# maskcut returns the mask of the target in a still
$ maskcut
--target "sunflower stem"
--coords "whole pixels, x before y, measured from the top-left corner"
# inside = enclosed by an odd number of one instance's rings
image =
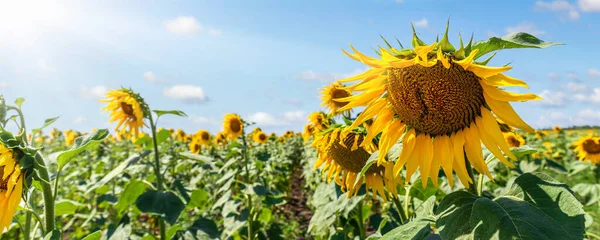
[[[151,114],[150,112],[149,117],[151,128],[153,144],[155,158],[154,159],[154,168],[156,177],[156,181],[157,187],[159,191],[163,191],[163,180],[162,175],[160,169],[160,163],[159,154],[156,135],[156,124],[153,119],[152,112]],[[166,238],[166,226],[163,220],[164,219],[158,218],[160,230],[160,233],[161,239],[165,240]]]
[[[408,185],[410,186],[406,187],[405,199],[404,206],[404,215],[405,213],[407,217],[408,216],[409,210],[410,191],[412,189],[412,185]]]
[[[471,182],[466,186],[468,191],[477,196],[480,196],[479,192],[478,194],[478,189],[477,185],[475,181],[474,175],[474,171],[469,161],[468,160],[466,154],[465,156],[465,162],[466,168],[468,175],[471,180]]]
[[[34,166],[38,172],[39,176],[41,180],[40,183],[42,190],[44,201],[45,215],[44,213],[46,227],[45,228],[46,231],[53,231],[55,228],[55,218],[54,199],[52,187],[50,181],[49,173],[42,155],[38,152],[35,156],[35,162]]]
[[[358,210],[357,223],[359,227],[360,237],[360,239],[365,239],[366,237],[366,232],[363,220],[363,203],[364,199],[362,200],[360,200],[358,204]]]
[[[476,187],[477,185],[477,196],[482,196],[483,188],[484,175],[483,174],[479,174],[478,177],[478,181]]]
[[[246,176],[246,188],[251,183],[250,180],[250,174],[248,166],[249,164],[249,160],[247,150],[247,145],[245,132],[243,128],[242,129],[243,154],[244,161]],[[247,236],[248,240],[252,240],[253,236],[252,230],[253,218],[251,217],[248,220],[248,234]],[[252,215],[253,205],[252,200],[252,196],[247,194],[247,207],[249,211],[249,216],[253,216]]]
[[[24,115],[21,110],[20,108],[12,106],[7,106],[7,109],[10,110],[12,109],[18,113],[21,125],[19,126],[22,134],[22,138],[26,145],[29,145],[26,132],[26,127]]]
[[[399,215],[401,222],[401,224],[405,224],[407,221],[407,217],[406,213],[403,208],[401,204],[397,195],[396,194],[392,194],[392,198],[395,205],[398,210]]]

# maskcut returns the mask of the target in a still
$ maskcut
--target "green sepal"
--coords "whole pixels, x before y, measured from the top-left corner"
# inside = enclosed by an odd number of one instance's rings
[[[376,50],[375,48],[371,47],[372,50],[379,56],[381,56],[381,53]],[[379,45],[378,46],[381,48]]]
[[[453,52],[456,51],[455,47],[450,43],[448,38],[449,24],[449,19],[448,22],[447,21],[445,32],[441,40],[438,45],[441,50],[445,53],[449,52]]]
[[[426,46],[427,44],[420,39],[418,37],[416,31],[414,27],[414,25],[411,21],[412,32],[413,30],[413,36],[412,41],[411,43],[413,47],[422,46]]]
[[[393,48],[385,38],[381,35],[380,36],[381,38],[385,43],[388,47],[390,49],[392,49]]]
[[[399,45],[401,49],[404,49],[403,45],[401,43],[398,39],[399,38],[394,37]]]
[[[485,60],[481,62],[474,62],[479,65],[484,65],[484,66],[488,64],[488,62],[498,53],[496,52],[491,55]]]
[[[462,59],[466,58],[465,52],[465,48],[464,46],[462,37],[460,33],[459,32],[459,37],[460,47],[457,51],[453,53],[454,57],[458,59]]]
[[[151,113],[149,106],[145,101],[145,99],[139,94],[135,92],[130,88],[129,89],[122,87],[122,89],[120,90],[127,92],[131,96],[136,99],[136,100],[140,105],[141,106],[144,117],[145,118],[149,118],[149,117]]]

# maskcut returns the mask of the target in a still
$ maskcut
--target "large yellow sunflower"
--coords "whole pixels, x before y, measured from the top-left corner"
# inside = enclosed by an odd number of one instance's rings
[[[344,98],[352,96],[352,92],[344,88],[342,84],[338,82],[334,82],[330,85],[325,87],[321,93],[322,95],[322,106],[327,106],[330,110],[330,115],[336,115],[341,113],[344,111],[338,111],[338,109],[343,107],[348,103],[341,101],[334,101],[334,99]]]
[[[600,137],[588,136],[584,136],[574,143],[577,147],[573,150],[577,153],[578,158],[583,161],[589,161],[594,164],[600,164]]]
[[[16,154],[0,143],[0,233],[7,229],[10,224],[22,197],[23,181],[24,178],[22,170],[19,164],[16,160]]]
[[[260,129],[252,134],[252,139],[256,142],[262,144],[267,143],[268,139],[268,138],[267,134],[263,132]]]
[[[502,134],[504,134],[504,137],[509,146],[509,147],[514,148],[523,146],[525,143],[525,141],[523,137],[512,132],[506,132]]]
[[[107,99],[99,100],[102,102],[108,102],[108,105],[103,110],[111,112],[109,122],[119,121],[115,129],[119,134],[123,134],[130,138],[131,134],[136,137],[140,130],[144,125],[144,119],[145,105],[139,95],[135,94],[130,90],[124,89],[119,90],[112,90],[106,93]]]
[[[316,130],[321,131],[327,129],[329,126],[329,120],[325,114],[321,112],[313,112],[308,116],[310,123],[314,126]]]
[[[241,136],[243,131],[243,122],[239,115],[230,113],[230,114],[225,114],[223,123],[224,133],[228,135],[226,136],[230,139],[234,140]]]
[[[366,142],[365,137],[361,134],[350,131],[342,135],[342,128],[335,128],[334,130],[326,131],[316,135],[313,144],[318,153],[318,158],[314,165],[314,169],[324,166],[322,170],[324,178],[331,182],[332,178],[341,187],[343,191],[347,191],[349,197],[357,193],[363,182],[366,183],[367,190],[371,189],[374,195],[378,195],[387,200],[384,190],[385,189],[393,194],[397,194],[396,187],[400,182],[393,175],[393,163],[389,162],[385,162],[380,166],[373,165],[366,171],[364,179],[360,174],[360,172],[373,152],[376,150],[376,146],[371,142]],[[355,185],[357,178],[360,178],[357,185]]]
[[[453,185],[452,172],[456,172],[462,183],[466,186],[473,181],[468,174],[466,166],[467,161],[479,172],[492,178],[483,158],[481,142],[501,161],[508,166],[514,166],[503,155],[516,160],[504,139],[496,118],[500,118],[505,124],[530,132],[535,131],[522,120],[508,102],[515,101],[540,100],[536,94],[521,94],[506,92],[498,87],[515,86],[528,87],[525,82],[503,74],[511,66],[497,67],[489,67],[474,61],[479,48],[468,52],[462,47],[457,51],[447,42],[447,30],[441,42],[427,45],[413,35],[414,49],[405,49],[401,50],[380,48],[380,59],[367,56],[350,46],[354,53],[343,52],[348,56],[372,68],[363,73],[341,80],[343,82],[361,81],[346,88],[352,91],[362,93],[349,97],[334,100],[349,103],[337,111],[347,110],[360,106],[367,106],[349,129],[353,129],[371,118],[376,117],[363,143],[367,143],[380,133],[378,165],[386,161],[384,157],[393,144],[403,137],[403,149],[394,167],[394,173],[397,177],[402,169],[406,166],[406,182],[419,168],[424,186],[429,178],[437,178],[440,165],[448,178],[449,182]]]

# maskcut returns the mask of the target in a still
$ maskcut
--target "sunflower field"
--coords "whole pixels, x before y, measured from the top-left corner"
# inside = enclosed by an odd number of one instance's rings
[[[552,129],[532,129],[509,103],[540,100],[536,94],[507,92],[506,87],[528,88],[527,82],[505,75],[513,66],[487,66],[498,50],[524,48],[548,48],[562,43],[545,42],[528,33],[520,32],[481,41],[459,39],[459,45],[450,44],[447,25],[445,35],[427,44],[413,32],[411,47],[390,44],[387,40],[370,56],[351,47],[342,53],[368,67],[366,71],[325,86],[320,90],[325,111],[316,111],[309,115],[303,132],[288,131],[282,135],[267,133],[234,113],[223,116],[221,133],[201,130],[189,133],[160,124],[164,117],[186,117],[183,111],[153,109],[135,89],[124,88],[107,91],[103,101],[106,121],[117,125],[114,129],[93,129],[89,132],[62,131],[51,126],[58,118],[47,119],[42,126],[31,126],[22,110],[29,107],[23,98],[0,100],[0,239],[323,239],[600,239],[600,130],[594,128]],[[8,126],[16,126],[17,131],[8,131]]]

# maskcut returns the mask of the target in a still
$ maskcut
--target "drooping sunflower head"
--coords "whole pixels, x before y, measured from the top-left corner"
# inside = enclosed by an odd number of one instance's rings
[[[588,161],[594,164],[600,164],[600,137],[586,136],[581,138],[575,143],[576,147],[574,150],[577,154],[578,158],[582,161]]]
[[[523,137],[519,135],[512,132],[505,132],[507,133],[503,133],[506,141],[511,148],[515,148],[523,146],[525,143],[525,141]]]
[[[136,136],[144,125],[144,118],[149,116],[149,109],[143,98],[138,94],[129,89],[123,88],[119,90],[111,90],[105,94],[107,98],[99,101],[109,103],[103,110],[110,111],[110,122],[119,122],[115,128],[115,131],[119,132],[119,134],[125,134],[127,137]]]
[[[563,131],[563,129],[559,126],[554,126],[553,129],[554,132],[559,133]]]
[[[338,111],[338,109],[344,107],[349,102],[336,100],[336,99],[345,98],[352,96],[352,92],[344,88],[342,84],[338,82],[333,82],[333,83],[325,87],[321,93],[322,95],[322,106],[326,106],[330,111],[329,115],[336,115],[341,113],[344,111]]]
[[[194,141],[194,139],[197,139],[201,145],[207,145],[210,143],[211,137],[210,133],[206,130],[200,130],[192,137],[192,141]]]
[[[0,143],[0,221],[0,232],[2,232],[8,228],[11,222],[21,200],[23,187],[24,172],[17,159],[17,154],[7,147],[2,143]]]
[[[515,101],[540,100],[537,95],[512,93],[504,91],[500,87],[516,86],[528,87],[525,82],[505,75],[511,66],[495,67],[486,66],[489,59],[481,62],[475,61],[480,57],[499,48],[485,47],[486,42],[462,44],[458,50],[448,42],[448,27],[446,32],[440,42],[427,45],[413,33],[413,49],[396,49],[386,42],[387,48],[379,48],[379,58],[368,57],[350,45],[353,53],[344,52],[347,56],[371,67],[363,73],[338,81],[343,82],[360,81],[346,88],[356,93],[349,97],[336,99],[340,101],[347,101],[346,105],[337,111],[343,111],[362,106],[367,106],[348,129],[353,129],[370,119],[375,118],[364,141],[368,142],[380,133],[378,165],[386,161],[384,157],[391,147],[395,143],[403,136],[403,148],[394,169],[396,176],[405,168],[407,181],[419,168],[423,185],[427,184],[428,177],[436,180],[432,182],[437,185],[437,177],[440,167],[444,170],[451,184],[454,171],[465,186],[473,181],[468,175],[465,163],[470,163],[480,173],[492,177],[483,158],[481,142],[505,165],[513,166],[504,155],[516,160],[505,140],[496,119],[500,119],[509,126],[532,132],[533,128],[526,124],[508,103]],[[512,37],[533,39],[542,41],[526,33],[518,33]]]
[[[224,116],[223,127],[225,133],[226,133],[228,138],[234,140],[241,136],[243,132],[244,123],[243,122],[239,115],[229,113],[231,114],[227,114]]]
[[[254,141],[254,142],[262,144],[267,143],[268,139],[268,135],[260,130],[258,131],[257,131],[252,134],[252,138]]]
[[[310,123],[314,126],[316,130],[321,131],[322,131],[328,128],[330,124],[328,117],[322,112],[313,112],[308,116],[309,120]]]
[[[315,129],[315,127],[311,124],[306,124],[304,127],[302,135],[303,139],[305,142],[313,136]]]
[[[393,175],[393,163],[387,162],[380,166],[372,165],[368,169],[363,177],[360,173],[372,153],[376,150],[376,146],[371,142],[367,143],[363,134],[348,130],[344,132],[342,127],[337,127],[320,133],[316,134],[312,145],[318,151],[318,158],[314,166],[315,169],[323,166],[322,171],[323,177],[330,181],[333,179],[343,190],[347,192],[349,197],[355,195],[364,182],[367,188],[372,190],[374,196],[378,195],[385,199],[387,199],[384,189],[396,195],[396,185],[400,183]]]

